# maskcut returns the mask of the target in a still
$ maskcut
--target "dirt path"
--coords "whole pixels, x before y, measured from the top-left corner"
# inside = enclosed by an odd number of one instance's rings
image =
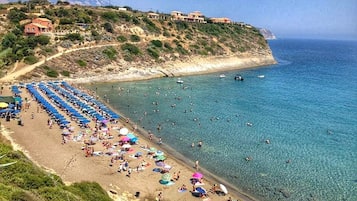
[[[119,43],[108,43],[110,44],[93,45],[85,47],[75,48],[69,49],[62,52],[60,52],[47,58],[43,59],[38,62],[34,64],[25,66],[17,71],[16,68],[15,68],[8,73],[8,74],[1,78],[0,77],[0,82],[7,83],[7,82],[11,82],[15,80],[19,77],[34,70],[36,68],[44,64],[45,62],[61,56],[64,54],[70,53],[75,51],[84,50],[92,48],[96,48],[108,46],[117,46],[121,44]]]

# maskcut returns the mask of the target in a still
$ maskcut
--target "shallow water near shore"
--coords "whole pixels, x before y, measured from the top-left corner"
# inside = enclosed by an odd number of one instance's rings
[[[85,86],[94,91],[104,100],[108,99],[110,105],[144,129],[150,130],[167,144],[192,161],[198,160],[201,166],[237,186],[245,192],[261,200],[349,200],[357,200],[356,186],[357,142],[357,90],[357,42],[336,41],[290,40],[278,40],[269,42],[279,64],[262,68],[225,72],[226,78],[220,78],[218,73],[206,75],[182,77],[183,84],[176,84],[177,78],[166,78],[142,81],[115,83],[99,83]],[[234,81],[234,76],[238,73],[244,76],[244,81]],[[199,149],[196,143],[203,140],[203,146]],[[251,156],[250,162],[244,159]],[[192,141],[196,146],[192,148]],[[265,143],[268,138],[270,143]]]

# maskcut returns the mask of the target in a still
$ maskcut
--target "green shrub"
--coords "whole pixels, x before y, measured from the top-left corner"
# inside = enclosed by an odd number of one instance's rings
[[[121,48],[124,52],[128,52],[130,54],[136,55],[140,54],[140,51],[138,47],[134,45],[129,43],[126,43],[122,45]]]
[[[59,22],[59,25],[64,25],[73,24],[73,19],[69,18],[61,18]]]
[[[70,76],[70,72],[65,70],[64,69],[61,73],[61,75],[68,77]]]
[[[186,34],[185,38],[189,40],[192,40],[193,39],[191,34]]]
[[[111,23],[107,22],[103,24],[103,27],[107,32],[112,33],[114,32],[114,30]]]
[[[168,50],[172,50],[173,49],[170,44],[171,43],[165,42],[164,45],[164,47],[168,49]]]
[[[148,48],[147,51],[150,56],[156,59],[160,58],[158,57],[160,56],[158,52],[151,48]]]
[[[114,47],[107,47],[107,48],[103,50],[103,54],[105,54],[107,58],[112,59],[110,60],[114,60],[116,58],[117,52]]]
[[[86,61],[81,60],[77,60],[76,62],[80,67],[84,67],[88,65],[87,64]]]
[[[59,74],[56,70],[52,69],[48,69],[50,70],[47,70],[46,74],[48,77],[52,77],[55,78],[59,76]]]
[[[133,42],[139,42],[140,41],[140,37],[136,35],[130,35],[130,41]]]
[[[50,40],[50,37],[45,35],[38,35],[40,36],[36,36],[36,38],[37,42],[41,45],[45,45],[49,44]]]
[[[188,51],[180,45],[180,47],[179,45],[176,49],[177,52],[184,55],[188,54]]]
[[[39,61],[38,60],[37,57],[31,55],[29,56],[28,56],[24,58],[24,62],[27,64],[31,64],[30,65],[35,63]]]
[[[17,201],[35,201],[39,199],[35,197],[31,192],[27,191],[17,191],[12,194],[10,199],[8,200]]]
[[[68,33],[70,34],[66,34],[64,38],[72,41],[83,41],[83,37],[78,33]]]
[[[92,36],[95,37],[99,36],[100,35],[96,30],[92,30],[91,33]]]
[[[108,21],[112,21],[114,22],[118,21],[118,17],[119,17],[117,14],[117,13],[110,11],[106,12],[104,12],[101,14],[102,18],[103,18]]]
[[[117,40],[120,42],[126,42],[127,40],[127,38],[125,36],[121,35],[117,37]]]
[[[163,36],[168,37],[172,36],[171,35],[166,29],[163,33]]]
[[[80,197],[71,192],[70,192],[66,190],[61,187],[46,187],[39,189],[39,191],[38,191],[42,198],[46,199],[44,200],[59,201],[69,200],[74,201],[81,201],[84,199],[80,199]]]
[[[70,186],[71,187],[65,188],[69,191],[76,195],[80,196],[83,200],[90,201],[99,201],[97,200],[104,201],[111,201],[111,200],[107,194],[101,187],[98,183],[90,182],[82,182],[80,183],[75,183]]]
[[[163,44],[160,40],[152,40],[151,43],[152,44],[156,47],[160,48],[164,45]]]

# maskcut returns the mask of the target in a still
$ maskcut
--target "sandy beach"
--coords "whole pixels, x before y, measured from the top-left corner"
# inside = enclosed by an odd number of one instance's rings
[[[118,132],[114,128],[126,127],[139,137],[139,144],[133,145],[131,151],[125,154],[125,158],[128,162],[132,172],[129,177],[127,171],[119,173],[118,169],[120,162],[115,160],[112,163],[111,156],[104,155],[86,157],[83,140],[79,141],[72,141],[73,137],[83,130],[75,122],[71,122],[71,127],[73,127],[73,132],[67,143],[63,143],[62,136],[62,131],[56,123],[52,128],[49,128],[48,123],[49,116],[45,111],[39,110],[39,104],[35,101],[31,101],[28,109],[21,112],[20,115],[24,125],[20,126],[16,120],[6,121],[1,118],[1,133],[11,141],[15,149],[20,149],[32,160],[37,164],[47,170],[58,175],[67,183],[86,181],[93,181],[97,182],[116,200],[144,200],[144,198],[149,198],[154,199],[161,192],[164,200],[215,200],[219,201],[228,200],[230,196],[234,200],[255,200],[229,185],[229,181],[223,181],[199,167],[198,171],[204,173],[204,178],[201,184],[207,191],[215,184],[223,183],[228,189],[228,195],[220,196],[214,193],[208,193],[208,197],[203,198],[199,198],[192,195],[193,186],[191,183],[192,174],[197,171],[192,162],[187,161],[164,143],[161,145],[158,144],[158,139],[154,136],[150,142],[148,133],[144,130],[139,129],[134,131],[134,126],[126,122],[123,117],[118,123],[107,123],[113,138],[104,141],[111,143],[119,142]],[[164,152],[167,157],[165,164],[171,166],[169,173],[173,176],[180,172],[179,180],[173,179],[172,185],[164,185],[160,183],[163,174],[152,170],[159,168],[155,163],[154,159],[146,156],[148,146],[153,147]],[[93,147],[95,151],[108,152],[107,148],[103,146],[103,141],[99,141]],[[26,89],[22,89],[21,98],[31,100],[31,96]],[[4,87],[3,95],[12,95],[8,86]],[[143,152],[142,158],[132,157],[135,152]],[[183,192],[177,190],[183,185],[187,186],[187,191]],[[91,122],[89,127],[94,128],[95,124]],[[143,163],[148,163],[149,165],[142,166]],[[134,195],[139,193],[140,196],[136,197]]]

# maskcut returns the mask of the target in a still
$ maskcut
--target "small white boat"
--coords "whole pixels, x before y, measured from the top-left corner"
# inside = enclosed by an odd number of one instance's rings
[[[260,78],[264,78],[266,76],[264,75],[259,75],[256,77]]]
[[[181,78],[177,78],[179,79],[176,81],[178,84],[183,84],[183,82],[185,81],[181,80]]]
[[[225,78],[227,76],[224,74],[220,74],[219,77],[221,78]]]

